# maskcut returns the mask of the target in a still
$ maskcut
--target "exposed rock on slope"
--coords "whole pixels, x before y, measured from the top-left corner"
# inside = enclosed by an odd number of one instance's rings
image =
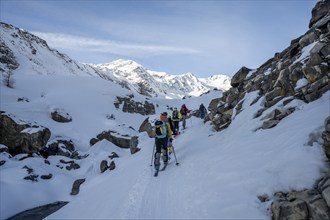
[[[223,97],[216,101],[212,102],[212,106],[209,106],[210,113],[209,117],[214,125],[215,130],[221,130],[229,126],[233,117],[241,111],[243,101],[245,94],[254,91],[259,91],[259,96],[255,102],[262,98],[264,99],[264,106],[256,113],[256,117],[260,116],[263,111],[279,102],[285,98],[284,105],[294,99],[302,100],[308,103],[317,99],[330,89],[329,81],[330,73],[330,12],[328,11],[327,15],[317,20],[313,17],[312,28],[300,37],[292,41],[290,46],[280,53],[275,54],[275,56],[266,62],[257,69],[253,70],[243,66],[234,76],[231,82],[232,88],[223,93]]]
[[[269,129],[277,125],[281,120],[294,112],[296,108],[285,108],[286,105],[295,99],[301,100],[307,103],[312,102],[320,98],[322,95],[330,90],[330,0],[324,0],[318,2],[313,10],[310,22],[310,29],[303,35],[292,41],[290,46],[267,61],[257,69],[253,70],[243,66],[234,76],[231,82],[232,88],[225,92],[221,98],[215,99],[210,103],[209,108],[210,113],[208,117],[212,121],[214,129],[218,131],[222,130],[228,127],[235,118],[242,110],[245,94],[255,91],[258,91],[258,97],[250,104],[261,103],[262,105],[255,113],[255,117],[265,121],[260,129]],[[276,193],[271,207],[274,220],[283,219],[330,219],[330,175],[328,172],[320,181],[316,183],[314,188],[305,190],[298,192],[282,192]],[[325,152],[329,160],[329,117],[325,123],[325,130],[323,134]],[[281,104],[285,110],[275,109],[265,116],[264,112],[276,104]]]
[[[38,125],[24,122],[4,113],[0,113],[0,134],[1,144],[5,145],[9,148],[9,152],[14,155],[21,153],[26,153],[30,154],[38,152],[44,148],[48,141],[50,137],[51,133],[49,129]]]

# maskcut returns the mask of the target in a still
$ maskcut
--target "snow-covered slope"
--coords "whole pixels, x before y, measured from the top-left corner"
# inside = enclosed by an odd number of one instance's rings
[[[0,23],[1,37],[0,41],[2,48],[1,55],[5,57],[7,52],[11,51],[15,58],[14,58],[19,65],[18,67],[19,71],[30,74],[57,75],[67,74],[82,75],[97,75],[90,68],[73,60],[66,55],[61,53],[54,49],[49,48],[46,42],[38,37],[26,31],[1,22]],[[8,71],[4,62],[1,62],[1,69]],[[5,58],[1,61],[6,61]]]
[[[3,60],[7,60],[8,53],[13,54],[12,61],[18,63],[18,70],[33,74],[43,74],[47,75],[62,74],[87,75],[100,77],[106,80],[110,80],[115,82],[123,87],[147,96],[167,98],[181,98],[185,96],[198,96],[215,88],[217,88],[222,91],[227,90],[230,86],[230,81],[229,77],[221,76],[225,79],[217,85],[209,83],[209,81],[201,81],[191,73],[189,73],[178,76],[152,71],[133,61],[129,60],[117,60],[110,63],[93,65],[80,63],[57,51],[48,47],[47,42],[32,34],[24,30],[0,22],[1,36],[1,42]],[[1,62],[0,69],[5,71],[9,71],[8,66]]]
[[[225,91],[226,91],[231,88],[230,83],[230,78],[228,76],[224,75],[215,75],[205,78],[200,78],[198,79],[206,85],[211,86],[213,86],[215,88]]]
[[[154,146],[154,139],[149,138],[147,134],[138,132],[140,125],[148,116],[125,113],[115,107],[116,97],[134,94],[134,100],[142,102],[146,100],[155,104],[156,115],[149,115],[149,121],[153,122],[161,112],[168,111],[169,107],[179,107],[185,103],[189,109],[196,110],[202,102],[206,107],[213,98],[219,98],[223,92],[213,90],[199,97],[188,97],[184,99],[173,99],[177,93],[188,96],[194,94],[185,89],[198,85],[196,91],[202,92],[205,81],[197,79],[190,73],[179,76],[170,76],[164,73],[150,71],[131,61],[119,61],[112,64],[93,66],[80,64],[48,47],[43,41],[17,29],[1,24],[2,32],[1,45],[6,44],[15,55],[14,59],[19,65],[13,72],[14,84],[12,89],[0,84],[0,110],[12,115],[21,120],[36,123],[51,130],[50,142],[60,137],[71,140],[79,153],[88,156],[82,159],[74,159],[61,156],[49,156],[46,161],[42,156],[35,154],[30,157],[26,154],[20,154],[13,157],[4,152],[0,153],[0,218],[5,219],[27,209],[57,201],[69,201],[68,205],[47,217],[50,219],[271,219],[269,208],[275,192],[297,190],[311,188],[326,168],[325,157],[322,147],[321,133],[324,129],[324,120],[329,114],[330,91],[325,92],[319,99],[309,103],[294,99],[285,106],[296,110],[285,118],[276,127],[269,129],[259,129],[263,123],[262,118],[276,109],[284,108],[281,101],[264,111],[260,117],[256,118],[255,113],[264,103],[263,97],[252,105],[258,96],[257,92],[246,92],[242,101],[240,114],[236,115],[227,129],[215,133],[210,123],[204,123],[200,118],[192,117],[187,121],[188,128],[174,140],[175,156],[171,155],[169,166],[157,178],[153,177],[152,155]],[[132,155],[129,149],[118,148],[109,141],[103,140],[90,147],[90,140],[103,131],[110,130],[125,135],[138,137],[140,151]],[[133,90],[126,90],[125,86],[135,88],[136,80],[138,84],[140,79],[157,92],[158,97],[144,97]],[[51,119],[51,111],[55,108],[62,109],[69,113],[73,122],[59,123]],[[73,182],[78,179],[85,179],[77,196],[70,195]],[[102,160],[116,163],[115,169],[100,173],[100,164]],[[122,84],[114,83],[124,74],[132,78],[133,84]],[[62,162],[73,161],[81,168],[67,171]],[[28,175],[25,166],[32,169],[38,181],[34,181],[23,179]],[[164,87],[164,81],[182,90]],[[53,174],[49,180],[41,179],[40,175]],[[261,195],[270,200],[262,202],[257,198]],[[10,71],[7,64],[0,66],[4,71]],[[115,151],[120,158],[108,158]],[[176,158],[180,165],[175,166]],[[172,93],[164,94],[162,90]],[[0,144],[1,149],[6,147]]]
[[[49,128],[52,132],[51,140],[59,136],[70,138],[81,154],[89,154],[87,158],[74,161],[80,165],[79,169],[71,171],[59,168],[64,165],[59,161],[68,159],[62,156],[49,156],[47,165],[42,157],[36,156],[19,161],[24,155],[20,155],[10,158],[4,153],[0,154],[1,160],[7,162],[1,166],[0,192],[1,206],[1,218],[7,218],[21,211],[56,201],[70,201],[67,205],[49,217],[49,219],[184,219],[247,219],[270,219],[269,208],[273,193],[278,191],[297,190],[311,187],[325,168],[325,158],[321,143],[317,140],[312,143],[307,137],[322,132],[324,118],[328,115],[329,92],[318,100],[308,104],[301,101],[294,101],[289,104],[297,110],[273,129],[254,131],[264,122],[253,116],[260,103],[250,105],[257,95],[255,92],[246,94],[242,112],[237,116],[228,129],[222,132],[214,132],[210,124],[194,117],[187,121],[188,129],[174,141],[176,156],[180,165],[176,166],[173,154],[168,168],[157,177],[153,177],[153,169],[150,165],[155,140],[149,138],[146,133],[136,132],[146,116],[124,113],[114,107],[113,102],[117,95],[127,91],[114,83],[100,78],[69,75],[34,75],[17,72],[15,88],[11,89],[1,84],[1,111],[5,111],[25,121],[32,121]],[[107,129],[138,136],[140,151],[132,156],[128,150],[119,148],[107,141],[102,141],[90,147],[89,140],[102,131]],[[200,97],[182,100],[156,99],[150,98],[152,102],[159,105],[155,115],[150,116],[150,122],[159,117],[159,112],[167,111],[167,105],[179,107],[184,103],[191,109],[197,109],[200,103],[208,104],[212,98],[219,97],[219,91],[213,91]],[[50,118],[50,111],[54,106],[66,110],[73,118],[72,122],[63,124],[55,122]],[[31,167],[37,175],[53,174],[52,179],[35,182],[23,179],[27,174],[23,166]],[[100,160],[114,161],[117,165],[114,170],[100,173]],[[74,180],[85,178],[78,195],[71,197],[70,192]],[[268,195],[270,200],[264,204],[257,199],[258,195]],[[120,156],[112,160],[107,157],[114,151]],[[26,97],[29,102],[17,102],[18,97]],[[134,93],[136,100],[144,100],[144,97]],[[107,114],[114,114],[115,120],[108,119]],[[267,111],[265,115],[279,106],[275,105]]]

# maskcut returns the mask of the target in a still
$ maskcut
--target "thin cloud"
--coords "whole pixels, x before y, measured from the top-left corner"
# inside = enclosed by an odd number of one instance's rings
[[[143,57],[162,55],[175,54],[193,54],[200,53],[202,52],[195,49],[187,48],[182,48],[170,46],[156,45],[140,44],[126,43],[108,40],[102,40],[98,39],[81,37],[77,36],[59,33],[32,32],[36,35],[46,40],[48,44],[52,47],[62,49],[68,49],[72,50],[88,52],[104,53],[111,53],[111,54],[128,56]]]

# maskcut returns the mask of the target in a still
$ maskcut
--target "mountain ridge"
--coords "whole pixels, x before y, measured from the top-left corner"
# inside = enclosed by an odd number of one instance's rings
[[[149,97],[160,97],[172,99],[175,98],[182,98],[186,96],[199,96],[211,90],[216,89],[223,91],[230,89],[230,78],[225,76],[219,77],[224,81],[218,80],[218,85],[214,84],[209,84],[207,80],[201,80],[190,73],[175,76],[164,72],[158,72],[150,70],[132,60],[116,60],[109,63],[101,64],[87,64],[81,63],[60,52],[57,50],[49,47],[46,41],[27,31],[2,22],[0,22],[0,26],[2,35],[1,40],[2,49],[0,55],[2,60],[0,70],[4,72],[10,72],[14,74],[16,68],[24,69],[28,73],[44,74],[48,75],[69,73],[76,75],[96,76],[116,83],[127,89],[134,91]],[[8,59],[8,53],[12,55]]]
[[[217,89],[223,91],[230,89],[230,77],[223,75],[215,75],[205,78],[197,78],[194,74],[189,72],[184,74],[176,75],[171,75],[165,72],[159,72],[150,70],[138,63],[132,60],[126,60],[120,59],[108,63],[100,64],[87,64],[101,71],[105,75],[112,79],[120,83],[131,82],[127,86],[138,91],[146,87],[153,88],[150,92],[145,94],[148,96],[157,96],[181,98],[187,95],[194,96],[198,96],[213,89]]]

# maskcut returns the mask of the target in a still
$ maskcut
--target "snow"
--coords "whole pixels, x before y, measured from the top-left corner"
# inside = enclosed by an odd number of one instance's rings
[[[136,62],[131,60],[124,60],[120,59],[104,64],[89,64],[90,66],[99,70],[105,75],[114,81],[121,83],[124,81],[128,83],[125,84],[134,91],[139,91],[138,83],[142,83],[154,90],[155,94],[151,94],[152,96],[165,98],[168,99],[175,99],[182,98],[185,96],[193,96],[197,97],[211,89],[217,89],[223,91],[230,89],[230,77],[223,75],[216,75],[206,78],[198,78],[191,73],[187,73],[179,75],[171,75],[167,73],[149,70]]]
[[[299,57],[299,58],[296,59],[293,64],[300,62],[301,62],[310,56],[310,51],[317,43],[318,42],[314,42],[306,46],[302,49],[302,53]]]
[[[320,139],[324,121],[329,114],[329,91],[319,99],[309,104],[295,100],[284,107],[281,102],[264,112],[262,116],[254,119],[254,114],[261,108],[262,98],[255,105],[250,106],[257,93],[247,93],[244,99],[243,110],[226,130],[216,133],[209,123],[204,124],[203,120],[193,117],[186,122],[188,127],[174,142],[177,159],[180,165],[176,167],[174,155],[171,155],[170,165],[157,178],[153,177],[153,167],[150,166],[154,143],[145,133],[137,133],[138,128],[147,116],[124,113],[113,105],[118,94],[126,94],[130,92],[111,82],[95,77],[71,75],[28,75],[18,71],[14,74],[16,82],[14,90],[1,85],[1,110],[8,112],[26,121],[32,121],[51,130],[51,141],[60,136],[70,138],[81,154],[89,154],[87,158],[74,161],[80,165],[80,169],[69,171],[56,166],[67,166],[59,161],[70,159],[60,156],[49,156],[50,165],[44,163],[44,159],[36,156],[19,161],[24,155],[19,155],[9,160],[5,154],[1,154],[1,160],[7,160],[0,168],[1,172],[1,218],[7,218],[21,211],[41,205],[57,201],[70,201],[67,205],[46,219],[226,219],[270,219],[269,208],[273,194],[278,191],[299,190],[312,187],[325,168],[325,157]],[[107,141],[101,141],[90,148],[89,140],[104,130],[113,130],[123,134],[135,135],[139,137],[139,152],[133,155],[126,149],[121,149]],[[212,91],[202,97],[170,100],[151,98],[149,101],[160,106],[156,109],[157,114],[150,116],[150,121],[158,118],[159,112],[167,111],[167,105],[178,107],[185,103],[192,110],[197,109],[202,102],[206,107],[212,99],[220,96],[222,92]],[[264,122],[260,119],[275,108],[283,109],[293,107],[297,110],[282,120],[276,127],[266,130],[259,129]],[[72,116],[72,122],[61,124],[50,119],[50,110],[55,108],[62,109]],[[116,168],[101,174],[99,168],[101,160],[111,161],[107,156],[116,151],[120,158],[115,158]],[[33,169],[33,174],[44,175],[53,174],[52,179],[35,182],[22,179],[27,175],[26,170],[21,168],[25,165]],[[81,185],[79,194],[75,196],[69,195],[74,180],[86,177],[86,182]],[[270,202],[261,203],[256,196],[269,195]],[[17,97],[27,97],[30,102],[17,102]],[[135,93],[135,100],[143,100],[146,98]],[[106,115],[115,115],[115,120],[109,120]]]
[[[265,76],[269,75],[270,73],[271,75],[271,68],[268,68],[264,73]]]
[[[12,74],[15,81],[13,90],[0,84],[1,111],[14,116],[16,121],[40,125],[51,130],[50,142],[62,137],[72,141],[80,155],[88,155],[85,159],[75,160],[60,156],[48,156],[49,165],[43,158],[36,155],[21,160],[28,155],[22,154],[10,158],[7,153],[0,153],[0,161],[6,161],[0,168],[0,219],[5,219],[25,210],[57,201],[70,201],[67,205],[51,215],[46,219],[271,219],[269,208],[275,192],[308,189],[319,179],[326,168],[325,157],[322,146],[321,133],[324,129],[324,119],[329,116],[329,91],[316,101],[307,104],[295,99],[285,106],[280,102],[267,110],[258,118],[254,117],[256,112],[263,107],[264,98],[259,99],[257,103],[250,105],[257,96],[256,92],[247,93],[244,98],[243,111],[236,115],[228,128],[220,132],[215,132],[210,123],[205,123],[200,119],[193,117],[187,120],[187,129],[174,142],[175,151],[179,166],[175,166],[175,159],[173,154],[167,168],[157,178],[153,177],[154,168],[150,166],[154,144],[154,140],[149,138],[146,133],[137,133],[141,123],[148,117],[151,122],[158,118],[161,112],[168,111],[168,107],[180,108],[183,103],[191,110],[196,110],[202,102],[207,107],[211,100],[221,96],[223,92],[213,90],[201,96],[182,99],[177,99],[171,94],[167,95],[173,99],[150,97],[149,99],[134,92],[134,101],[148,101],[157,106],[155,115],[145,116],[123,112],[113,106],[117,96],[129,96],[132,92],[109,80],[105,80],[89,71],[88,67],[74,62],[64,62],[69,59],[66,55],[64,60],[43,48],[32,43],[37,50],[37,54],[31,55],[29,46],[19,43],[20,39],[15,39],[12,48],[20,65]],[[131,155],[129,149],[122,149],[105,140],[90,146],[89,141],[99,133],[110,130],[123,135],[138,136],[140,152]],[[264,130],[260,128],[264,122],[262,118],[276,108],[282,110],[294,108],[294,112],[280,121],[276,127]],[[50,114],[55,108],[71,116],[73,122],[61,123],[53,121]],[[28,175],[27,168],[31,168],[34,175],[54,175],[48,181],[40,178],[34,182],[23,179]],[[100,164],[102,160],[112,161],[116,162],[116,169],[100,173]],[[70,195],[73,182],[81,177],[87,180],[81,185],[79,194],[75,196]],[[62,161],[72,160],[81,167],[75,170],[68,171]],[[257,197],[266,194],[270,200],[262,204]],[[9,33],[3,32],[3,40],[8,43],[12,40]],[[120,158],[109,159],[111,152],[116,152]],[[153,73],[158,76],[166,78],[166,73]],[[17,100],[24,97],[30,101],[18,102]],[[302,86],[306,82],[298,81],[297,86]],[[312,45],[303,49],[306,53]],[[183,77],[192,77],[190,73]],[[298,60],[307,56],[303,55]]]
[[[257,70],[258,69],[252,69],[254,70],[250,70],[246,77],[245,78],[245,79],[249,79]]]
[[[295,90],[303,87],[308,84],[308,80],[305,78],[301,78],[303,79],[299,79],[296,84]]]

